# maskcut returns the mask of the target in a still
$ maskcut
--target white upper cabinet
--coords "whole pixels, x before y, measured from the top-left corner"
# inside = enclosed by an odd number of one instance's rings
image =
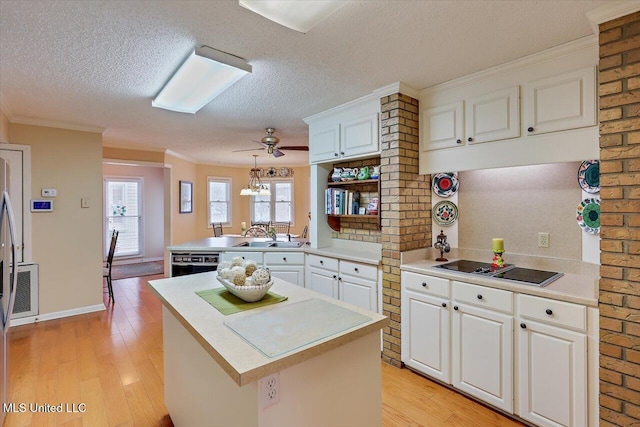
[[[310,141],[309,148],[309,157],[310,163],[315,163],[332,160],[339,157],[340,145],[340,127],[339,123],[329,123],[325,126],[309,126],[309,137]]]
[[[379,96],[368,96],[304,119],[309,126],[309,160],[311,164],[340,161],[338,160],[376,155],[380,153],[379,124],[380,100]]]
[[[466,133],[467,143],[472,144],[520,137],[520,110],[519,85],[466,100],[465,116],[466,120]]]
[[[581,161],[587,158],[600,158],[599,131],[597,124],[596,69],[599,60],[597,36],[584,38],[435,86],[420,91],[420,144],[419,173],[426,174],[565,162]]]
[[[341,123],[340,146],[340,156],[345,157],[351,157],[359,155],[375,153],[379,151],[378,113],[374,113],[359,117],[352,120]]]
[[[463,102],[461,101],[425,109],[422,113],[422,126],[423,142],[422,149],[425,151],[442,148],[454,147],[464,143],[464,113]]]
[[[530,82],[525,85],[525,103],[527,134],[531,135],[596,125],[595,67],[587,67],[577,70]]]

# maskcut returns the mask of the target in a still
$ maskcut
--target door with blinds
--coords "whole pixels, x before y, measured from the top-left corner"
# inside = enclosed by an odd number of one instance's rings
[[[143,256],[143,239],[142,232],[143,228],[142,201],[143,182],[142,178],[120,177],[105,177],[104,181],[105,209],[105,243],[104,250],[105,258],[108,253],[112,230],[118,230],[119,234],[115,253],[115,257],[130,257]]]

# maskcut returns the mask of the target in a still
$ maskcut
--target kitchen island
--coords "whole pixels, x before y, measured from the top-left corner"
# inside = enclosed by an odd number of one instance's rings
[[[163,319],[165,402],[175,426],[274,426],[381,425],[381,377],[379,331],[388,324],[386,317],[315,293],[275,278],[271,291],[289,298],[284,302],[225,316],[197,295],[196,291],[220,287],[215,271],[152,281],[148,284],[163,302]],[[285,349],[284,353],[269,357],[259,350],[260,346],[236,332],[224,323],[239,325],[264,317],[265,322],[281,313],[296,314],[295,307],[313,303],[364,318],[357,326],[346,322],[343,329],[315,336],[311,312],[291,319],[292,323],[308,325],[308,341],[293,349]],[[279,401],[267,407],[261,399],[260,379],[277,373],[279,377],[278,393]],[[267,342],[271,331],[265,328],[263,336]]]

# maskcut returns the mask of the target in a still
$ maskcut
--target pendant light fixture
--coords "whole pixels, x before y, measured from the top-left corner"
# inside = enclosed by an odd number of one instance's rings
[[[257,157],[259,156],[254,154],[254,168],[251,169],[250,174],[250,178],[247,186],[241,190],[240,195],[248,196],[265,195],[271,195],[271,193],[267,186],[262,183],[259,176],[260,171],[257,167]]]

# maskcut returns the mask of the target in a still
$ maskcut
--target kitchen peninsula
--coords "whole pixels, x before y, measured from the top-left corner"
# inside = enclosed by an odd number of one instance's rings
[[[225,316],[197,295],[196,291],[220,287],[215,271],[150,281],[149,285],[163,303],[163,329],[165,384],[165,402],[173,422],[177,426],[203,425],[224,426],[272,426],[381,425],[381,378],[379,330],[389,323],[386,317],[324,296],[275,278],[271,291],[289,298],[284,302]],[[304,331],[299,338],[300,345],[293,348],[280,347],[282,353],[269,357],[263,353],[259,342],[280,345],[280,341],[268,339],[275,330],[266,327],[264,331],[234,332],[232,326],[255,322],[259,325],[279,320],[284,327],[295,324],[304,326],[292,329],[294,334]],[[267,407],[261,399],[260,379],[278,373],[278,401]],[[322,318],[322,313],[304,310],[307,306],[322,307],[339,314],[335,329],[329,332],[313,320]]]

